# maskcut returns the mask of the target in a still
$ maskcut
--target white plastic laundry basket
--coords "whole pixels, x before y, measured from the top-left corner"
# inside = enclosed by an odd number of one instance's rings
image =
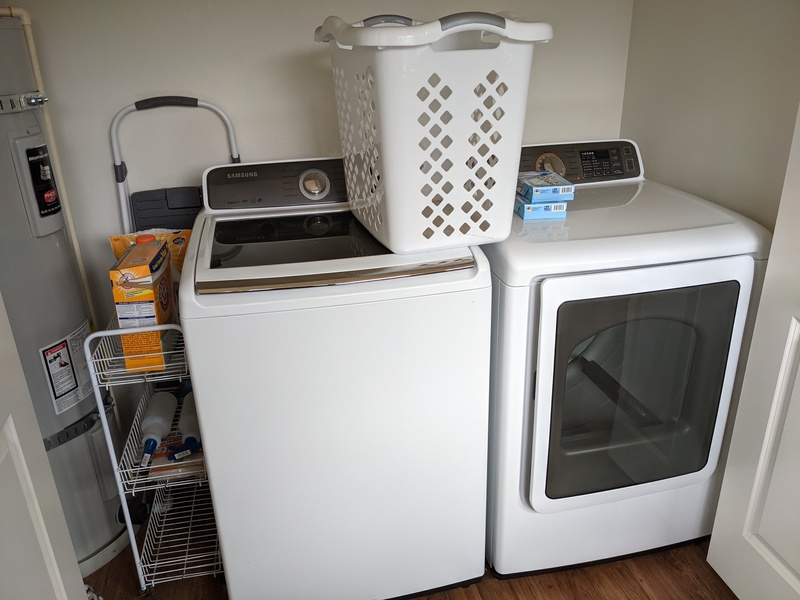
[[[553,34],[549,23],[521,22],[510,15],[469,12],[452,15],[427,23],[396,16],[379,16],[351,25],[332,15],[314,32],[316,41],[330,42],[340,132],[350,206],[356,216],[375,237],[396,254],[500,241],[508,236],[511,224],[534,42],[549,40]]]

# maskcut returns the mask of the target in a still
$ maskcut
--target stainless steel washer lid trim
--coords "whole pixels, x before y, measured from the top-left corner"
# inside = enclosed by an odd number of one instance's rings
[[[223,216],[209,215],[198,220],[191,244],[197,243],[194,290],[197,295],[222,294],[308,288],[379,281],[471,269],[477,267],[477,260],[469,247],[440,250],[417,254],[407,254],[401,255],[389,253],[367,256],[275,264],[268,264],[220,269],[211,268],[214,232],[218,221],[259,219],[264,217],[262,210]],[[316,207],[315,214],[333,213],[347,211],[345,206]],[[288,214],[294,215],[308,212],[293,207],[282,211],[276,210],[268,211],[272,215]]]
[[[409,265],[400,265],[367,269],[356,271],[328,273],[322,276],[315,274],[278,277],[270,277],[223,281],[197,281],[195,287],[197,294],[214,294],[291,289],[349,284],[433,274],[457,270],[473,268],[476,264],[473,256]]]

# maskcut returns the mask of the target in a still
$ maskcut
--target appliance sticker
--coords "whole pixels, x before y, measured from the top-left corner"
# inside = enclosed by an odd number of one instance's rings
[[[55,214],[61,211],[61,206],[55,183],[48,149],[46,145],[43,145],[26,149],[26,153],[34,192],[37,202],[40,218]]]
[[[47,378],[52,401],[57,415],[66,411],[77,404],[92,391],[91,381],[83,350],[85,341],[90,332],[88,319],[75,331],[66,337],[40,349],[40,355]]]

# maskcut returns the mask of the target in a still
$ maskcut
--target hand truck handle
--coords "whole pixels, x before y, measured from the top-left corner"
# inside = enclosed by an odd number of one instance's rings
[[[167,106],[178,106],[194,108],[205,108],[217,114],[224,123],[227,131],[232,163],[241,163],[233,125],[227,114],[216,105],[194,98],[179,96],[160,96],[140,100],[123,108],[113,118],[111,126],[111,139],[114,170],[122,216],[124,233],[132,233],[132,227],[131,210],[129,204],[127,180],[127,167],[122,159],[118,136],[121,121],[126,115],[139,110],[145,110]]]

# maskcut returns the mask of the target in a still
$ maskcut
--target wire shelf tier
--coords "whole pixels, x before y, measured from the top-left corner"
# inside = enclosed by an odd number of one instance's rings
[[[96,384],[103,387],[155,381],[180,380],[188,376],[188,372],[183,335],[181,329],[176,325],[164,325],[132,330],[122,330],[114,329],[103,332],[95,337],[90,338],[91,350],[91,361]],[[162,332],[161,344],[162,352],[149,352],[145,354],[125,354],[123,350],[123,337],[154,331]],[[160,364],[157,368],[151,367],[131,367],[129,363],[135,363],[141,359]]]
[[[141,564],[145,580],[150,585],[192,577],[222,573],[223,569],[209,486],[160,488],[156,493],[142,551]]]
[[[128,534],[134,555],[141,558],[135,562],[142,593],[156,584],[192,577],[218,574],[223,570],[206,470],[202,450],[197,450],[178,460],[169,460],[170,456],[184,449],[178,425],[183,406],[178,404],[169,433],[156,450],[149,465],[142,468],[141,461],[143,451],[141,425],[152,395],[157,391],[178,392],[181,381],[189,378],[183,335],[179,325],[168,324],[130,329],[110,329],[89,334],[84,343],[84,351],[94,390],[95,399],[99,409],[104,406],[102,389],[118,385],[137,384],[142,385],[142,393],[133,422],[119,460],[104,412],[100,414],[110,458],[115,467],[115,475]],[[138,543],[127,502],[132,494],[155,490],[153,505],[142,547]],[[133,355],[130,349],[143,340],[151,343],[161,351]],[[145,367],[131,368],[136,363],[150,365]],[[139,336],[143,334],[147,337],[128,339],[128,335]]]
[[[207,481],[207,477],[202,450],[197,452],[178,461],[172,461],[167,458],[169,446],[181,446],[181,433],[178,428],[182,405],[179,405],[174,416],[170,431],[156,451],[150,465],[144,468],[140,465],[143,451],[141,427],[142,420],[147,410],[149,401],[156,388],[152,383],[147,383],[144,387],[141,399],[119,462],[118,470],[125,492],[135,493],[164,486],[171,487],[185,485],[193,485]],[[165,387],[158,387],[159,390],[166,391]]]

